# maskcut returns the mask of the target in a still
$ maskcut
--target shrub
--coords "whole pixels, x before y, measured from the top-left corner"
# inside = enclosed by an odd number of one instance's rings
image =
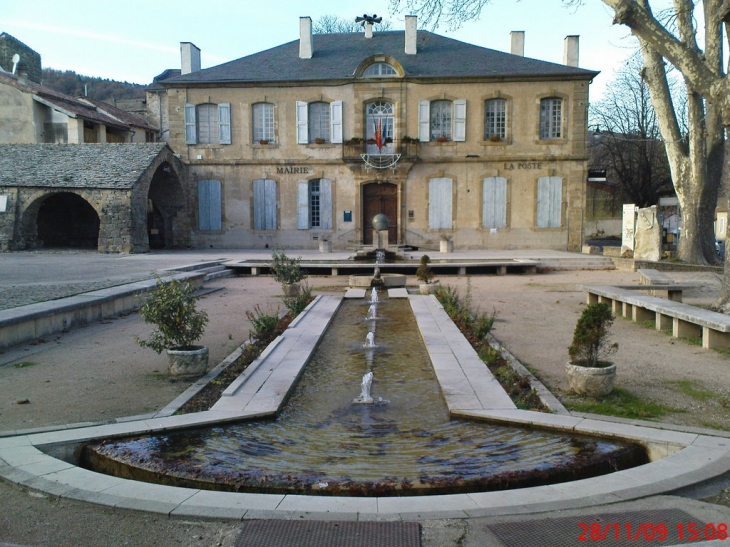
[[[301,257],[293,258],[288,257],[283,251],[275,250],[272,254],[272,260],[270,268],[275,280],[280,283],[285,284],[297,283],[306,278],[307,274],[301,267]]]
[[[260,341],[267,340],[273,337],[280,321],[278,310],[272,314],[264,312],[257,303],[253,311],[247,310],[246,315],[247,319],[251,322],[253,328],[250,332],[250,338]]]
[[[299,315],[309,304],[313,300],[311,288],[306,284],[304,284],[296,296],[284,297],[283,302],[293,318]]]
[[[607,365],[606,358],[617,351],[618,343],[611,343],[609,339],[609,328],[612,324],[614,319],[609,305],[605,303],[594,303],[588,305],[583,311],[576,325],[571,346],[568,348],[571,364],[589,367],[599,367]]]
[[[174,279],[166,283],[160,277],[156,275],[156,286],[149,294],[139,309],[140,315],[145,322],[153,324],[157,327],[146,341],[137,337],[136,341],[140,346],[149,348],[160,354],[165,349],[193,349],[195,342],[201,338],[208,320],[207,312],[196,310],[195,288],[188,283],[183,284]]]
[[[417,279],[423,283],[429,284],[433,282],[434,275],[433,271],[430,267],[430,257],[425,254],[421,256],[419,268],[417,269],[416,274]]]

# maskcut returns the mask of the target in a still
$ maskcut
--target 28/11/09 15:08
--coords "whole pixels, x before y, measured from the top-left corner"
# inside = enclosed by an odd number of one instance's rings
[[[578,523],[582,531],[578,537],[579,541],[591,541],[614,540],[619,541],[624,538],[629,541],[642,539],[648,541],[663,541],[669,539],[669,527],[663,523],[641,523],[637,525],[613,523],[602,524],[598,523]],[[728,527],[726,523],[716,524],[710,523],[706,524],[692,522],[685,524],[675,524],[679,541],[691,541],[724,540],[728,538]]]

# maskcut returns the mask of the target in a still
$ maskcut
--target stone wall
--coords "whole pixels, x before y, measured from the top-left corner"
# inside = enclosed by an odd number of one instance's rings
[[[12,36],[5,33],[0,33],[0,66],[7,72],[12,72],[13,66],[12,58],[15,53],[21,57],[17,67],[17,73],[23,71],[27,73],[29,80],[40,84],[42,81],[42,73],[41,56],[36,52]]]

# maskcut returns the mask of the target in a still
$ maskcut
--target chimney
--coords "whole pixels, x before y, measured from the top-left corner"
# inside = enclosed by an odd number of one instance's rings
[[[182,75],[201,70],[200,49],[190,42],[181,42],[180,46],[181,54],[181,73]]]
[[[414,55],[417,53],[417,17],[413,15],[407,15],[405,18],[405,54]]]
[[[27,85],[28,83],[28,74],[26,71],[22,70],[18,72],[18,82],[22,84]]]
[[[511,39],[511,54],[515,55],[524,56],[525,31],[513,31],[510,33]]]
[[[563,64],[568,66],[577,67],[579,66],[579,36],[576,35],[566,36],[564,43],[564,57]]]
[[[308,59],[312,58],[313,51],[312,28],[312,22],[311,17],[300,17],[300,36],[299,57],[302,59]]]
[[[373,27],[372,23],[366,21],[364,25],[365,35],[363,36],[367,39],[374,37],[373,36]]]

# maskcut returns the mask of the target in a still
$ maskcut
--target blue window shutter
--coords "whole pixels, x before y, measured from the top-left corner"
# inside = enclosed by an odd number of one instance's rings
[[[253,185],[254,195],[254,230],[273,230],[277,229],[277,212],[276,189],[276,181],[269,179],[259,179],[254,181]]]
[[[297,138],[297,144],[306,144],[309,142],[308,127],[308,103],[304,102],[298,101],[296,103],[296,116]]]
[[[503,177],[488,177],[483,180],[483,203],[482,228],[502,228],[507,226],[506,219],[506,193],[507,179]]]
[[[343,142],[343,129],[342,110],[343,108],[342,101],[333,101],[330,105],[330,122],[331,126],[330,137],[330,142],[334,144],[338,144]]]
[[[320,179],[320,229],[332,230],[332,181],[328,179]]]
[[[185,136],[186,144],[197,144],[196,117],[196,107],[192,104],[185,104],[184,109]]]
[[[430,139],[430,102],[426,100],[419,100],[419,107],[418,115],[419,123],[419,142],[428,142]]]
[[[297,225],[297,229],[309,229],[309,183],[305,180],[298,180]]]
[[[198,182],[199,221],[199,228],[201,231],[222,230],[221,191],[221,183],[217,180],[202,180]]]
[[[220,144],[231,144],[231,110],[230,103],[222,103],[218,105],[219,117],[219,140]]]
[[[434,178],[429,180],[429,229],[452,229],[452,179],[448,178]]]
[[[536,225],[540,228],[557,228],[561,226],[562,214],[562,178],[554,176],[547,176],[538,178],[537,213],[537,220]]]

